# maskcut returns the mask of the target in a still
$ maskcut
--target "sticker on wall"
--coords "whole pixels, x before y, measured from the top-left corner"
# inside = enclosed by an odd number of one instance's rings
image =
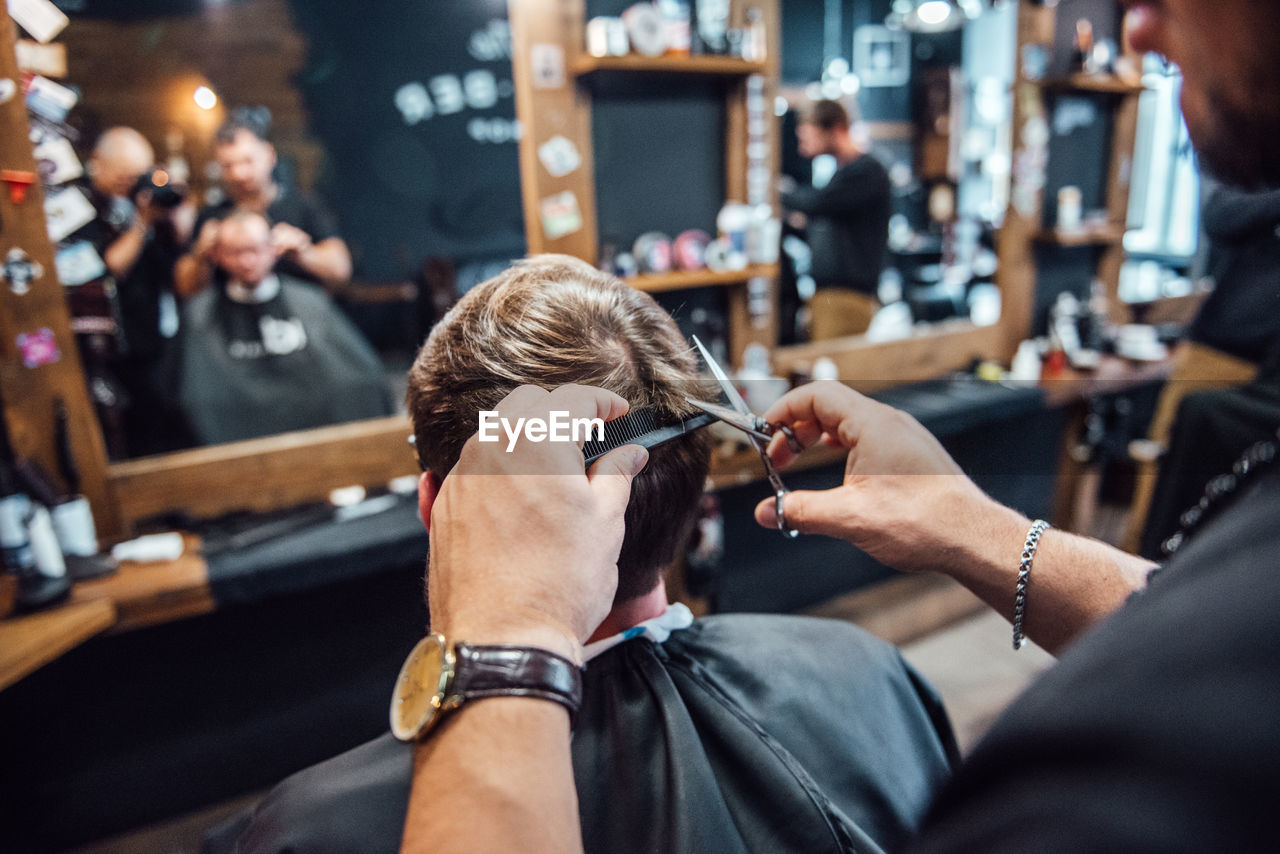
[[[27,253],[20,248],[15,248],[9,250],[0,269],[1,273],[15,294],[22,295],[28,292],[33,281],[42,277],[44,272],[42,265],[31,260]]]
[[[17,91],[17,85],[12,78],[0,78],[0,104],[6,103],[12,99]]]
[[[65,287],[78,286],[95,280],[105,275],[107,271],[103,260],[90,241],[79,241],[58,251],[55,256],[55,263],[58,279]]]
[[[50,41],[60,33],[69,23],[68,17],[49,0],[9,0],[7,5],[10,16],[24,29],[42,44]]]
[[[59,185],[78,178],[84,174],[84,169],[69,140],[59,137],[50,137],[35,147],[34,152],[38,171],[45,185]]]
[[[26,88],[26,103],[28,110],[36,115],[55,123],[63,121],[79,99],[77,91],[47,78],[39,76],[33,76]]]
[[[538,157],[550,175],[557,178],[566,176],[576,170],[581,163],[581,156],[575,144],[567,138],[561,135],[556,135],[538,147]]]
[[[60,78],[67,76],[66,46],[60,43],[50,44],[42,44],[26,39],[18,39],[15,44],[15,52],[19,71],[51,77]]]
[[[30,370],[44,365],[59,362],[61,355],[53,331],[48,328],[42,328],[33,333],[21,333],[17,336],[16,343],[24,366]]]
[[[565,83],[565,50],[559,45],[547,43],[538,43],[531,46],[530,53],[532,84],[535,88],[546,89],[554,89],[563,87]]]
[[[1053,113],[1053,133],[1058,136],[1067,136],[1079,129],[1090,128],[1098,119],[1098,110],[1093,101],[1087,98],[1063,97],[1056,101]]]
[[[50,240],[55,243],[59,242],[96,218],[96,211],[80,189],[73,186],[51,192],[46,198],[44,207],[48,232]]]
[[[569,191],[564,192],[542,199],[540,203],[540,211],[544,234],[548,240],[555,240],[580,230],[584,224],[575,193]]]
[[[1037,81],[1042,79],[1046,75],[1050,57],[1050,50],[1048,46],[1040,44],[1024,44],[1021,51],[1021,60],[1023,76],[1028,80]]]

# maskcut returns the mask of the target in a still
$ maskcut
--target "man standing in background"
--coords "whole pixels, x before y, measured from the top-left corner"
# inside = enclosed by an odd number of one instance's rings
[[[790,212],[789,223],[803,229],[812,252],[812,274],[817,290],[811,302],[813,320],[812,339],[819,340],[864,332],[878,306],[877,289],[886,254],[888,224],[891,213],[891,185],[886,169],[852,136],[850,114],[837,101],[823,100],[815,102],[798,124],[796,132],[800,155],[812,159],[824,154],[834,157],[839,166],[825,187],[798,187],[782,193],[782,205]]]
[[[102,132],[87,162],[88,182],[83,188],[96,214],[93,219],[58,242],[59,274],[66,288],[68,307],[111,457],[136,456],[172,450],[186,445],[186,430],[166,389],[165,358],[177,325],[172,269],[181,248],[190,238],[195,211],[185,200],[185,189],[167,185],[167,175],[154,169],[154,150],[143,135],[131,127],[117,126]]]

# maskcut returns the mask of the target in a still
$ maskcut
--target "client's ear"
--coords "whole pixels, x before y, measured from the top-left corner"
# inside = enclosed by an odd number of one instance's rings
[[[426,471],[420,477],[418,488],[419,506],[420,515],[429,533],[430,527],[431,511],[441,487],[441,480],[434,472]]]

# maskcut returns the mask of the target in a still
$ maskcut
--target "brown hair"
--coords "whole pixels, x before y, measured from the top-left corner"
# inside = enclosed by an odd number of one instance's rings
[[[685,417],[692,411],[684,396],[698,396],[696,361],[671,317],[651,297],[573,257],[543,254],[526,259],[468,292],[434,329],[410,369],[406,400],[414,425],[418,457],[423,468],[443,477],[455,466],[465,442],[477,431],[479,410],[490,410],[520,384],[533,384],[549,389],[571,382],[603,387],[623,396],[633,408],[652,404]],[[626,531],[618,564],[619,584],[615,601],[624,601],[648,593],[687,542],[709,466],[709,441],[701,431],[652,449],[647,467],[634,479],[625,519]]]
[[[215,133],[216,144],[223,145],[233,143],[238,132],[243,130],[253,134],[259,141],[269,142],[272,119],[270,109],[264,106],[241,106],[235,108],[217,129]]]
[[[850,127],[851,121],[849,113],[841,103],[833,100],[817,100],[804,112],[800,123],[813,125],[827,131],[839,128],[846,129]]]

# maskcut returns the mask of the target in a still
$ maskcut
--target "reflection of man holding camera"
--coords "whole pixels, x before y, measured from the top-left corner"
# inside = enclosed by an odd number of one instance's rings
[[[168,342],[176,331],[177,315],[173,299],[173,265],[190,235],[195,211],[185,200],[185,189],[168,185],[168,175],[154,167],[154,149],[138,131],[127,127],[111,127],[100,136],[87,163],[89,179],[85,191],[96,213],[93,219],[59,242],[59,274],[66,286],[71,319],[112,456],[137,455],[173,449],[183,436],[159,374]]]

